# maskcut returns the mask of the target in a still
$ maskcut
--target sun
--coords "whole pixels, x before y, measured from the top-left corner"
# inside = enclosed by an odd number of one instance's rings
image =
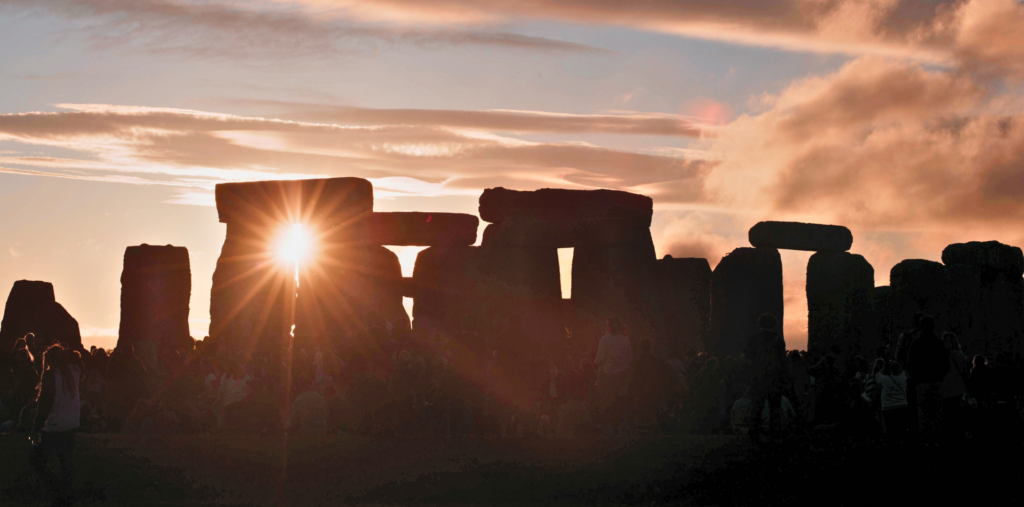
[[[307,229],[301,224],[292,224],[283,229],[279,236],[276,247],[277,258],[281,261],[289,265],[295,265],[296,267],[311,257],[313,249],[313,240],[311,235]]]

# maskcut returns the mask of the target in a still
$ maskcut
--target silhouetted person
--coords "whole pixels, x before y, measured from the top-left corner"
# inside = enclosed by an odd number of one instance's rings
[[[877,379],[881,389],[881,408],[886,436],[901,443],[906,437],[909,420],[907,401],[907,388],[906,375],[898,361],[889,361]]]
[[[107,369],[106,382],[109,396],[107,398],[109,415],[114,419],[116,425],[122,423],[128,416],[138,400],[147,396],[149,382],[148,373],[141,360],[134,355],[134,348],[130,345],[123,345],[116,348],[110,357]],[[113,430],[117,431],[121,428],[117,426]]]
[[[32,429],[32,433],[38,433],[38,439],[33,438],[34,443],[30,456],[32,466],[47,488],[54,496],[56,505],[71,505],[73,491],[75,430],[79,427],[81,405],[79,387],[81,376],[81,367],[74,356],[77,352],[65,350],[59,346],[52,346],[44,353],[43,365],[44,371],[39,387],[38,407]],[[60,464],[60,477],[56,476],[46,464],[47,458],[56,457]]]
[[[624,333],[625,328],[621,320],[616,316],[607,317],[605,329],[607,333],[600,339],[597,355],[594,362],[597,368],[598,407],[598,413],[603,414],[605,422],[609,424],[619,423],[618,417],[623,414],[610,413],[617,401],[627,393],[629,382],[629,369],[633,361],[632,345],[629,339]]]
[[[944,332],[942,338],[943,343],[950,361],[950,366],[941,383],[940,393],[942,400],[942,412],[944,440],[955,440],[964,435],[964,421],[963,412],[960,406],[963,396],[966,392],[966,382],[962,374],[963,368],[966,361],[962,348],[955,334],[951,332]]]
[[[912,437],[918,434],[919,426],[917,408],[917,396],[916,381],[909,369],[909,351],[913,344],[920,335],[920,321],[926,315],[922,312],[918,311],[913,315],[912,322],[912,327],[905,330],[900,334],[897,340],[895,355],[895,359],[903,366],[907,376],[907,396],[909,420],[908,425],[908,431]]]
[[[777,332],[778,321],[771,313],[764,313],[758,319],[759,331],[748,340],[744,353],[751,361],[753,372],[752,398],[755,409],[761,410],[766,400],[770,408],[770,414],[776,415],[781,413],[781,398],[787,392],[786,383],[788,376],[783,360],[785,353],[785,342]],[[770,430],[774,432],[778,427],[779,417],[770,417]]]
[[[651,424],[657,422],[657,414],[671,392],[673,373],[670,366],[663,360],[652,353],[652,343],[648,340],[643,340],[639,346],[639,354],[635,362],[633,377],[629,386],[629,399],[632,400],[637,411],[638,424]]]
[[[919,320],[920,333],[908,352],[908,373],[914,381],[917,394],[919,434],[926,445],[936,444],[941,428],[941,390],[942,382],[950,367],[950,361],[944,345],[934,332],[935,322],[932,317],[926,315]]]

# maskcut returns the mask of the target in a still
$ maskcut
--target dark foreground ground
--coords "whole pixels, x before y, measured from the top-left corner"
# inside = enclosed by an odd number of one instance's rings
[[[509,441],[483,440],[430,441],[333,436],[320,441],[292,439],[286,441],[242,436],[138,436],[81,434],[76,447],[76,489],[80,505],[494,505],[549,504],[572,505],[923,505],[1017,504],[1024,495],[1024,457],[1020,444],[973,442],[963,449],[909,450],[872,440],[818,435],[767,443],[752,443],[748,438],[731,436],[655,436],[618,440],[577,439],[569,440],[528,439]],[[0,505],[46,505],[37,498],[38,483],[28,466],[29,443],[25,434],[0,435]],[[116,481],[116,501],[103,501],[102,491],[110,481]]]

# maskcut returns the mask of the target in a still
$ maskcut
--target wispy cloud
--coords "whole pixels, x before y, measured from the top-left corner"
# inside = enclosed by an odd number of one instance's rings
[[[37,146],[53,146],[81,152],[79,159],[17,154],[0,156],[4,171],[58,177],[210,189],[217,183],[228,181],[344,176],[369,177],[382,196],[415,195],[463,195],[512,181],[524,188],[557,185],[579,187],[651,188],[667,202],[693,202],[701,199],[702,180],[712,162],[695,158],[622,151],[586,144],[529,142],[491,132],[487,129],[532,132],[607,132],[619,134],[670,133],[678,135],[702,132],[677,116],[628,113],[573,115],[515,111],[395,111],[355,110],[358,125],[238,116],[191,110],[94,104],[60,104],[67,112],[0,114],[0,138]],[[201,191],[189,190],[169,200],[181,204],[209,204],[209,197]]]
[[[187,55],[192,57],[246,59],[257,62],[280,61],[297,62],[341,57],[392,45],[424,47],[447,46],[478,46],[519,50],[579,53],[601,53],[607,50],[581,44],[496,30],[488,27],[415,27],[360,23],[322,12],[308,12],[289,5],[258,1],[221,3],[191,0],[2,0],[0,6],[44,16],[56,15],[66,18],[76,31],[86,33],[97,48],[117,50],[139,50]]]

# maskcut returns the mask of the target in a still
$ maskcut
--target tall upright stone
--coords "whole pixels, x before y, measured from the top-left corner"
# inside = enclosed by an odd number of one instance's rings
[[[188,250],[184,247],[164,246],[152,246],[145,244],[126,248],[124,257],[124,265],[121,277],[121,310],[118,341],[118,346],[131,345],[147,367],[152,370],[161,370],[168,357],[178,349],[191,350],[192,344],[188,322],[191,291],[191,274]]]
[[[81,351],[82,345],[79,323],[55,299],[53,285],[49,282],[21,280],[15,282],[9,294],[0,326],[0,357],[9,355],[16,341],[29,333],[34,333],[38,342],[44,346],[54,339]]]
[[[426,337],[438,332],[451,336],[459,332],[463,318],[469,315],[478,316],[481,310],[479,305],[482,297],[479,247],[469,246],[431,247],[421,251],[417,256],[412,279],[412,291],[414,295],[413,316],[413,327]]]
[[[392,325],[392,330],[410,330],[410,322],[403,305],[403,280],[400,263],[396,254],[382,246],[367,246],[363,245],[336,251],[332,257],[332,263],[316,262],[301,272],[302,279],[298,289],[295,337],[300,346],[311,347],[328,343],[338,344],[349,338],[354,339],[369,312],[373,311]]]
[[[817,252],[810,257],[807,268],[806,293],[808,308],[808,351],[827,352],[832,345],[838,345],[844,350],[866,350],[876,339],[876,329],[870,321],[874,283],[874,269],[862,256],[845,252]]]
[[[765,312],[776,316],[780,324],[779,334],[781,335],[784,312],[782,269],[781,256],[775,248],[737,248],[721,260],[712,273],[711,327],[709,349],[721,356],[737,356],[741,354],[748,341],[758,330],[758,317]]]
[[[258,349],[271,354],[283,353],[281,346],[290,339],[292,317],[290,312],[295,302],[295,268],[279,255],[277,241],[294,224],[302,224],[317,239],[318,261],[327,265],[345,265],[338,253],[357,240],[352,228],[373,211],[373,187],[368,181],[357,178],[335,178],[318,180],[299,180],[220,184],[215,188],[220,221],[227,224],[227,234],[213,279],[211,295],[211,342],[232,352],[247,355]],[[324,301],[330,298],[308,297],[309,301]],[[317,312],[327,312],[327,308],[313,308]]]
[[[953,244],[946,247],[942,254],[949,282],[949,329],[958,334],[962,342],[970,351],[991,354],[1002,352],[1015,352],[1020,350],[1024,329],[1024,256],[1020,248],[991,241]]]
[[[644,229],[642,233],[643,241],[612,246],[577,246],[573,253],[571,294],[575,318],[573,332],[581,335],[590,343],[596,344],[598,339],[603,333],[605,319],[611,315],[618,315],[631,330],[631,338],[635,341],[655,338],[659,313],[658,288],[656,280],[656,254],[649,230]]]
[[[937,262],[919,259],[908,259],[896,264],[890,271],[890,293],[889,304],[891,323],[891,337],[898,337],[901,332],[912,327],[914,314],[919,311],[933,316],[936,321],[936,330],[949,329],[953,321],[949,308],[950,293],[947,273],[943,265]]]
[[[674,258],[667,255],[662,259],[657,261],[655,273],[662,313],[657,339],[655,345],[655,352],[664,356],[677,355],[687,349],[701,350],[705,345],[710,324],[712,271],[707,260],[702,258]]]
[[[557,249],[545,247],[497,247],[484,243],[479,248],[480,297],[478,304],[483,314],[492,320],[491,325],[507,320],[513,314],[519,314],[523,319],[525,330],[531,334],[531,339],[544,343],[557,338],[560,331],[558,309],[561,298],[561,285]]]

